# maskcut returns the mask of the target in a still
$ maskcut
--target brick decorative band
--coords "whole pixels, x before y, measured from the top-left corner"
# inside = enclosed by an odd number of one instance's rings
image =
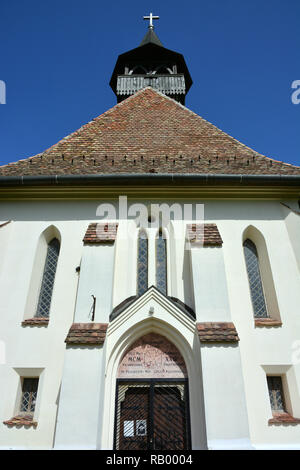
[[[9,420],[3,422],[3,424],[10,426],[23,426],[36,427],[38,423],[35,420],[34,422],[31,416],[17,416],[15,417],[14,417]]]
[[[84,244],[96,244],[108,242],[114,242],[116,239],[118,227],[118,223],[90,223],[83,239]]]
[[[276,320],[272,318],[255,318],[255,326],[258,327],[277,327],[282,326],[282,322],[278,320]]]
[[[273,416],[273,418],[268,421],[269,426],[270,425],[275,424],[292,424],[290,425],[296,424],[300,424],[300,420],[299,418],[295,418],[289,414],[287,413],[274,413]]]
[[[216,224],[187,224],[187,239],[192,243],[199,243],[205,247],[218,247],[222,246],[223,242]]]
[[[233,323],[217,322],[203,322],[196,324],[198,335],[201,343],[234,343],[239,341],[238,334],[235,327]]]
[[[73,323],[71,327],[65,340],[66,344],[81,345],[100,345],[104,343],[106,335],[108,324],[106,323]]]
[[[33,317],[35,318],[26,319],[22,322],[22,326],[47,326],[49,322],[49,318],[41,317]]]

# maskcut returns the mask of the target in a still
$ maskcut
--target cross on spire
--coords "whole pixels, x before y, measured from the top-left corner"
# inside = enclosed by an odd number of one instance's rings
[[[149,16],[144,16],[143,19],[145,20],[149,20],[149,28],[153,28],[153,20],[159,19],[159,16],[154,16],[151,12]]]

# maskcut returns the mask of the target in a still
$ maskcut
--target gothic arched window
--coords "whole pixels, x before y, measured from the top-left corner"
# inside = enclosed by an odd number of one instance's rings
[[[143,294],[147,289],[148,287],[148,239],[146,233],[140,230],[138,238],[138,252],[137,275],[137,292],[139,296]]]
[[[254,243],[248,238],[243,244],[248,276],[250,287],[251,296],[253,307],[254,313],[254,317],[259,318],[264,317],[268,317],[268,315],[262,280],[260,270],[258,254],[257,249]]]
[[[38,317],[49,317],[50,306],[57,264],[60,248],[60,243],[57,238],[53,238],[48,244],[47,252],[46,257],[42,279],[37,309],[35,316]]]
[[[156,288],[164,294],[167,295],[167,257],[166,240],[163,235],[162,231],[160,230],[156,239]]]

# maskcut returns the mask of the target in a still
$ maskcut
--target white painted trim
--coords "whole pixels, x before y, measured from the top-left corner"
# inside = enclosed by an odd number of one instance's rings
[[[192,445],[194,449],[206,448],[206,444],[204,412],[204,407],[201,403],[201,395],[202,385],[201,380],[200,347],[199,341],[195,334],[195,322],[189,318],[161,294],[152,288],[112,322],[108,329],[106,340],[106,355],[105,380],[101,440],[98,448],[105,449],[112,449],[113,445],[115,410],[115,404],[116,382],[119,364],[126,350],[139,338],[151,332],[164,336],[177,347],[185,362],[189,380],[189,391]],[[151,300],[159,303],[161,309],[158,313],[156,307],[153,315],[149,316],[145,303],[151,304]],[[165,320],[166,316],[166,308],[172,317],[169,321]]]
[[[156,289],[152,287],[141,296],[132,304],[122,312],[109,324],[107,332],[107,336],[111,335],[114,331],[118,328],[138,311],[152,298],[156,300],[163,308],[180,322],[187,328],[191,331],[195,331],[195,321],[190,318],[186,315],[175,305]]]

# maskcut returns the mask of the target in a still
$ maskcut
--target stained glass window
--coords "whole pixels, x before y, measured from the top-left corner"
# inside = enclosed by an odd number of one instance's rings
[[[254,317],[259,318],[264,317],[268,317],[265,298],[264,294],[262,281],[260,271],[258,255],[257,250],[255,244],[251,240],[247,239],[244,243],[244,251],[247,269],[250,287],[252,301],[254,313]]]
[[[38,304],[36,313],[35,317],[49,317],[50,306],[51,302],[53,288],[56,270],[60,246],[58,239],[54,238],[49,242],[48,246],[45,264]]]
[[[268,376],[267,378],[269,394],[271,406],[272,411],[277,412],[285,412],[285,408],[284,399],[283,393],[282,380],[280,376]]]
[[[38,383],[39,379],[37,378],[24,378],[23,381],[22,388],[22,392],[20,408],[20,413],[23,414],[33,414],[35,410],[36,399],[37,397]]]
[[[164,294],[167,295],[167,259],[166,244],[166,240],[163,236],[162,231],[159,231],[158,237],[156,239],[156,288]]]
[[[143,294],[148,288],[148,239],[146,233],[140,230],[138,240],[138,252],[137,275],[137,291],[139,296]]]

